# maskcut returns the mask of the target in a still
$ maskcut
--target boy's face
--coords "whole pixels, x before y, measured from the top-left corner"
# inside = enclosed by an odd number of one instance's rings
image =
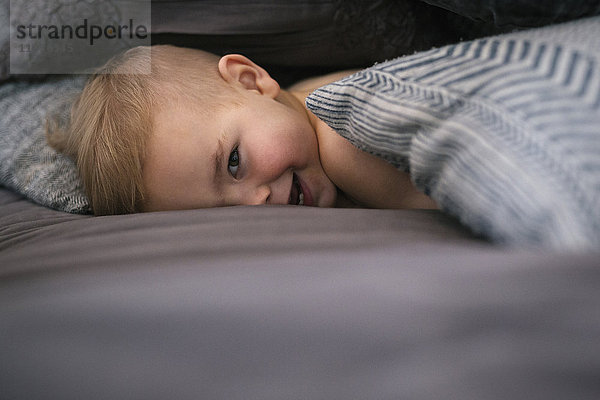
[[[155,127],[148,144],[144,167],[144,180],[149,199],[145,211],[201,208],[237,205],[272,204],[302,204],[310,206],[333,207],[336,199],[336,189],[323,170],[320,162],[316,134],[305,112],[275,99],[274,93],[279,93],[279,88],[265,87],[265,82],[257,82],[264,77],[255,77],[255,90],[248,80],[248,72],[233,59],[225,68],[232,70],[239,66],[242,86],[237,88],[237,105],[227,105],[208,115],[194,110],[195,104],[165,106],[155,117]]]

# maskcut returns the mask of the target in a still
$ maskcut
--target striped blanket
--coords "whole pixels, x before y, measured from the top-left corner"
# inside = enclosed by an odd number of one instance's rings
[[[402,170],[410,172],[412,180],[418,188],[432,197],[444,211],[454,216],[474,231],[496,242],[517,246],[537,246],[559,250],[587,250],[600,248],[600,16],[559,25],[465,42],[404,57],[379,64],[313,92],[307,99],[309,109],[357,147],[383,158]]]

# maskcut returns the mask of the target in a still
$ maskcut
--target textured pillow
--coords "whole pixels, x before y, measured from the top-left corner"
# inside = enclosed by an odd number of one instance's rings
[[[9,65],[10,41],[9,43],[10,35],[10,29],[9,8],[10,0],[0,0],[0,82],[8,77]]]
[[[561,25],[462,43],[386,62],[319,89],[309,96],[306,104],[315,114],[359,148],[383,158],[402,170],[409,171],[416,186],[434,199],[443,210],[457,217],[473,230],[498,242],[520,245],[538,245],[560,249],[597,249],[600,244],[600,16]]]
[[[456,41],[469,33],[457,28],[466,25],[461,17],[460,23],[448,23],[448,11],[417,1],[380,0],[367,2],[360,0],[226,0],[215,2],[200,0],[151,0],[151,30],[153,44],[167,43],[182,46],[199,48],[218,54],[235,52],[245,54],[274,73],[276,67],[298,70],[306,69],[298,78],[305,77],[305,73],[318,74],[326,70],[365,67],[376,61]],[[142,8],[144,2],[98,2],[86,0],[53,1],[41,0],[0,0],[0,80],[8,78],[9,50],[9,4],[12,16],[24,21],[37,21],[46,25],[75,16],[100,16],[102,21],[119,20],[119,13],[115,6],[138,3]],[[39,53],[28,53],[31,65],[39,65],[48,61]],[[93,67],[98,64],[97,60],[80,57],[75,60],[82,63],[81,68]]]
[[[85,80],[82,76],[50,79],[42,83],[8,82],[0,85],[0,185],[10,188],[38,203],[59,210],[75,213],[90,213],[89,204],[80,182],[74,162],[63,154],[58,153],[47,144],[45,137],[45,126],[46,116],[57,114],[67,117],[73,100],[83,87]]]
[[[230,52],[243,53],[273,73],[274,67],[283,66],[290,68],[309,67],[325,67],[329,69],[359,68],[370,65],[374,62],[457,41],[462,37],[480,37],[470,35],[470,31],[479,30],[473,22],[442,9],[419,1],[376,0],[372,1],[356,0],[226,0],[215,2],[196,0],[152,0],[152,30],[154,43],[169,43],[190,47],[196,47],[219,54]]]
[[[500,1],[494,0],[481,0],[477,1],[459,0],[422,0],[425,2],[448,10],[459,15],[476,20],[493,23],[497,26],[524,27],[532,27],[567,21],[573,19],[600,14],[600,0],[570,0],[566,2],[562,0],[504,0]]]

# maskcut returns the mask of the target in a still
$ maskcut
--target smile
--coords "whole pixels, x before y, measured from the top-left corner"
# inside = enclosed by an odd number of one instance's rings
[[[294,172],[293,177],[292,185],[288,202],[288,204],[295,205],[304,205],[304,195],[303,191],[302,186],[299,181],[297,176]]]

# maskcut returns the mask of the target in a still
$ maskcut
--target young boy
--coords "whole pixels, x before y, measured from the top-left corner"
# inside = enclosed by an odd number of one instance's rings
[[[255,204],[290,204],[325,207],[356,206],[379,208],[435,208],[433,201],[415,189],[408,175],[380,159],[359,150],[336,133],[304,106],[306,96],[316,88],[342,78],[349,73],[339,73],[303,81],[283,91],[264,69],[244,56],[233,54],[221,58],[199,50],[166,46],[135,48],[111,60],[90,79],[72,110],[70,127],[66,132],[50,128],[48,137],[51,145],[75,158],[95,215]],[[149,63],[151,54],[152,74],[138,74],[145,63]]]

